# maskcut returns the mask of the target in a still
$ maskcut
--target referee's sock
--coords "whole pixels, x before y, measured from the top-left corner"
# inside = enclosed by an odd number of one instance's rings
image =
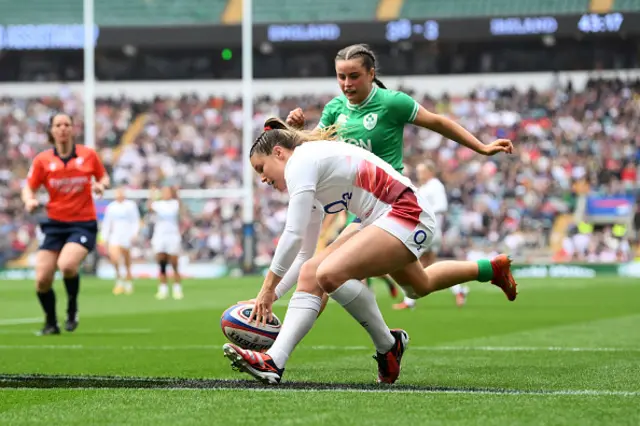
[[[74,318],[76,314],[78,309],[77,304],[77,298],[79,291],[80,280],[79,275],[76,275],[72,277],[64,277],[64,282],[68,297],[68,305],[67,312],[68,318]]]
[[[44,293],[37,292],[37,296],[44,311],[46,316],[46,321],[47,325],[57,326],[56,305],[56,301],[55,294],[52,288],[48,291]]]

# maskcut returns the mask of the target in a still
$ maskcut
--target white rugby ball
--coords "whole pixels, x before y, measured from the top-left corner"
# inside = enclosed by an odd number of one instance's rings
[[[254,305],[250,304],[239,304],[229,307],[223,314],[221,318],[221,325],[222,331],[229,341],[239,346],[244,349],[260,351],[264,351],[270,348],[273,344],[281,328],[281,322],[275,314],[272,314],[272,320],[267,322],[264,326],[256,324],[255,321],[249,324],[249,319]]]

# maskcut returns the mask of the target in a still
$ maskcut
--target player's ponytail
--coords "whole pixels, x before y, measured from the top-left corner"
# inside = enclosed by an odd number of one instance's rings
[[[355,44],[341,49],[337,54],[335,60],[347,60],[361,58],[363,66],[367,71],[374,70],[374,77],[373,81],[381,88],[386,89],[386,87],[377,76],[378,72],[377,59],[372,49],[367,44]]]
[[[325,140],[337,140],[337,126],[335,125],[320,128],[319,126],[312,130],[298,130],[292,128],[279,118],[270,118],[265,121],[264,130],[256,139],[249,153],[249,157],[260,154],[265,155],[270,155],[276,145],[287,149],[292,150],[303,143],[307,142]]]
[[[381,81],[378,77],[374,77],[373,82],[375,82],[380,88],[385,89],[386,89],[386,87]]]

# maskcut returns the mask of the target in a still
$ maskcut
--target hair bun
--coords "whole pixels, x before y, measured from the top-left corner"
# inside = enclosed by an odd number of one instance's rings
[[[287,130],[288,128],[287,124],[284,121],[277,117],[270,117],[265,121],[264,125],[264,129],[265,131],[270,130]]]

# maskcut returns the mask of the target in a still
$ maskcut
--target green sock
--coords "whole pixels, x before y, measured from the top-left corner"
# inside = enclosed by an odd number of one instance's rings
[[[490,281],[493,277],[493,269],[490,260],[484,259],[477,261],[478,267],[478,276],[477,281],[482,282],[486,282]]]
[[[390,290],[392,290],[394,287],[394,283],[389,277],[385,276],[381,277],[381,278],[385,283]]]

